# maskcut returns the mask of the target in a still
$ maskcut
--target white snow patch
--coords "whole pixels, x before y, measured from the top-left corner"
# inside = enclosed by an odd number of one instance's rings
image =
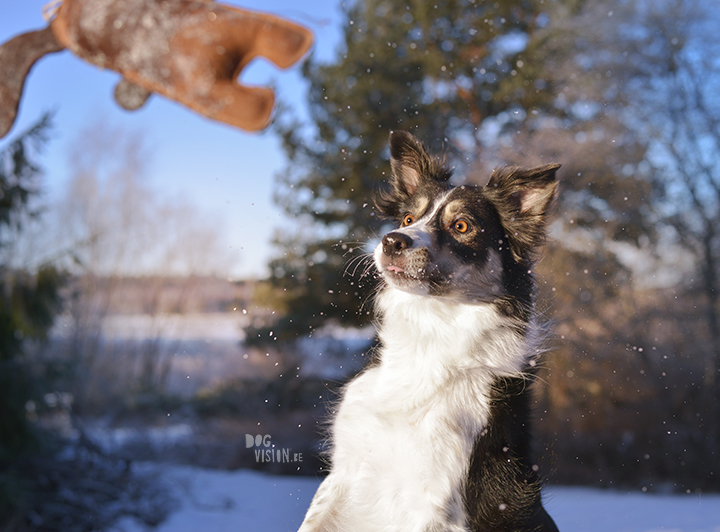
[[[239,313],[215,313],[163,314],[153,316],[144,314],[118,315],[107,315],[102,322],[102,335],[107,340],[134,340],[139,341],[156,338],[162,338],[167,341],[177,341],[181,342],[196,341],[216,341],[241,342],[245,335],[242,329],[250,323],[248,317]],[[71,317],[66,314],[58,318],[51,332],[51,336],[62,338],[71,335],[73,330]]]
[[[143,468],[156,468],[158,476],[164,478],[173,489],[180,503],[180,508],[154,530],[158,532],[236,531],[251,532],[288,532],[297,530],[320,482],[316,478],[271,476],[260,472],[241,470],[232,472],[173,465],[141,464]],[[586,488],[554,487],[544,492],[545,506],[561,531],[588,532],[720,532],[720,494],[660,495],[601,490]],[[113,532],[146,532],[145,527],[128,517],[113,528]]]
[[[132,518],[126,518],[117,523],[110,532],[192,532],[205,531],[220,532],[227,531],[260,532],[293,531],[298,529],[319,483],[315,478],[273,476],[260,472],[244,470],[230,471],[213,470],[187,466],[148,464],[140,464],[146,468],[155,468],[173,490],[180,503],[180,509],[173,513],[156,528],[148,529]]]
[[[141,442],[155,448],[161,448],[191,439],[194,434],[192,427],[184,423],[167,426],[143,428],[125,427],[113,428],[96,426],[86,427],[85,431],[90,439],[106,452],[111,453],[120,451],[126,446],[133,443]]]
[[[545,506],[548,512],[553,518],[561,531],[588,532],[610,531],[617,532],[720,532],[720,494],[659,495],[634,492],[613,491],[584,488],[556,487],[545,491]]]

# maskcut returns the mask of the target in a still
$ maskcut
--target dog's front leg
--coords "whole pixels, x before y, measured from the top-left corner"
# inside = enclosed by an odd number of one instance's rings
[[[345,497],[345,489],[337,475],[330,474],[320,485],[315,495],[298,532],[335,532],[340,530],[339,525],[339,518],[340,508]]]

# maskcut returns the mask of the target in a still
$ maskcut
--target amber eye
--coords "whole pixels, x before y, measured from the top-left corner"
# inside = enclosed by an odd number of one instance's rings
[[[403,219],[403,222],[402,222],[404,226],[407,226],[413,223],[414,222],[414,218],[411,214],[407,214]]]
[[[464,233],[469,229],[469,225],[466,220],[460,219],[455,222],[454,227],[455,230],[460,233]]]

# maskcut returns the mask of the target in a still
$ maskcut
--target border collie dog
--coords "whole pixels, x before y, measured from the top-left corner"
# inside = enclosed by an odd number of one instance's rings
[[[329,432],[331,473],[320,485],[299,532],[379,532],[558,531],[554,523],[542,506],[538,470],[530,455],[530,382],[541,348],[542,333],[535,320],[533,267],[545,237],[546,217],[557,193],[556,164],[534,168],[506,167],[494,171],[486,187],[449,185],[450,170],[409,133],[398,131],[390,134],[392,176],[390,191],[380,196],[377,205],[382,214],[397,220],[398,227],[384,236],[374,252],[374,260],[385,285],[377,296],[380,346],[375,361],[346,386]]]

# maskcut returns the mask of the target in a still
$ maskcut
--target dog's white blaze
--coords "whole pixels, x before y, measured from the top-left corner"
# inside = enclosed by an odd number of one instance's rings
[[[426,297],[389,287],[380,294],[377,302],[382,322],[379,332],[382,343],[380,364],[367,370],[347,386],[333,425],[332,440],[332,472],[320,487],[300,531],[352,532],[384,532],[439,530],[457,532],[466,531],[462,501],[463,483],[475,439],[487,424],[490,408],[490,387],[494,378],[501,375],[519,375],[532,352],[532,341],[522,336],[489,304],[466,304],[449,299]]]
[[[444,206],[451,191],[446,191],[437,198],[431,209],[410,225],[396,229],[395,232],[405,233],[412,238],[415,243],[413,247],[430,247],[432,243],[431,236],[432,231],[428,229],[428,223],[435,218],[438,211]]]

